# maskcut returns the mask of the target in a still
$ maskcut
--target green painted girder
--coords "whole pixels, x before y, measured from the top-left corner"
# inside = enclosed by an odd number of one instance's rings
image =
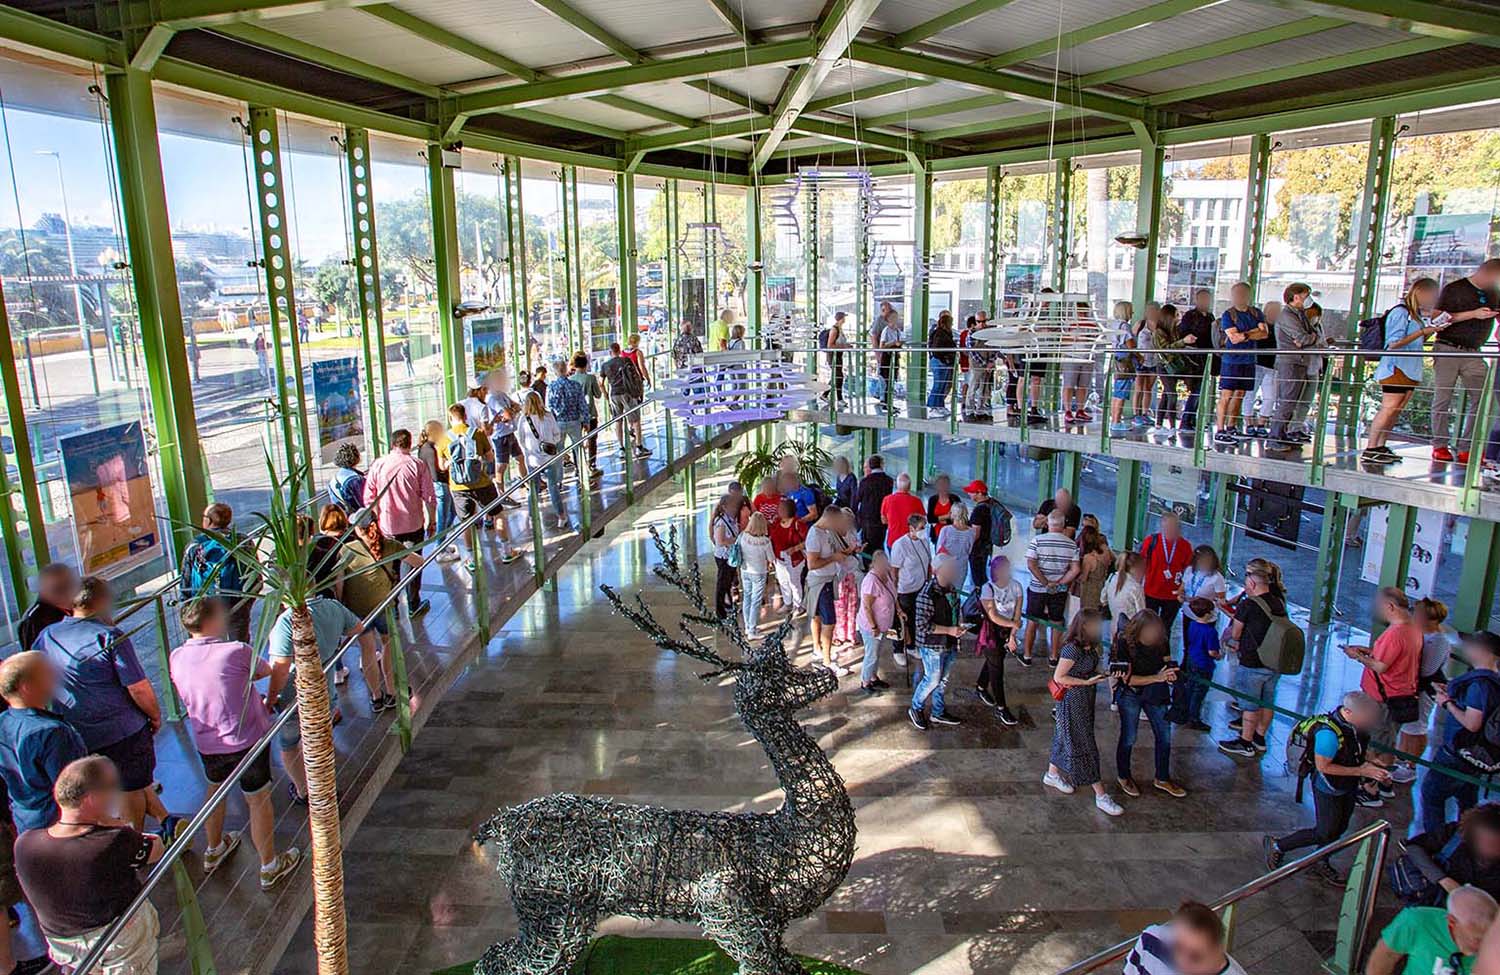
[[[797,67],[781,94],[771,115],[772,127],[757,140],[752,159],[752,169],[760,170],[790,130],[793,124],[837,65],[839,60],[880,4],[880,0],[832,0],[830,7],[817,23],[813,35],[814,49],[809,59]]]
[[[305,42],[281,33],[250,24],[229,23],[217,25],[213,28],[218,33],[303,60],[309,63],[411,92],[432,99],[440,98],[444,93],[438,86]]]
[[[633,86],[705,76],[756,67],[803,62],[811,56],[814,46],[808,38],[748,45],[747,47],[651,61],[644,63],[607,68],[554,78],[542,79],[530,84],[513,85],[461,95],[454,100],[454,112],[466,115],[483,114],[510,107],[535,107],[551,101],[619,92]]]
[[[1198,99],[1222,93],[1328,72],[1339,71],[1375,62],[1404,57],[1453,46],[1461,42],[1441,38],[1423,37],[1381,46],[1245,74],[1150,95],[1146,100],[1148,104],[1161,105]]]
[[[887,39],[884,43],[895,48],[903,48],[1004,7],[1014,0],[972,0],[939,16],[919,24]]]
[[[746,40],[750,40],[750,32],[739,12],[734,6],[735,0],[707,0],[714,11],[734,34]]]
[[[754,116],[716,124],[704,124],[685,130],[640,137],[627,138],[623,150],[625,155],[640,151],[653,151],[666,148],[689,145],[711,139],[748,136],[766,131],[770,128],[770,121],[764,117]]]
[[[1010,94],[1021,100],[1066,106],[1071,103],[1091,114],[1132,122],[1144,122],[1154,117],[1152,110],[1135,102],[1109,95],[1085,92],[1071,92],[1064,88],[1057,88],[1050,82],[1002,71],[892,49],[862,42],[850,44],[850,57],[857,62],[915,75],[936,81],[949,81],[980,89]]]
[[[702,120],[670,111],[643,101],[613,94],[604,94],[595,96],[589,100],[682,127],[690,127],[702,124]]]
[[[644,55],[593,20],[562,0],[532,0],[530,1],[576,29],[631,64],[640,64],[647,60]]]
[[[130,57],[130,66],[135,69],[149,72],[177,32],[176,28],[163,24],[154,24],[145,34],[136,46]]]
[[[994,94],[984,94],[949,102],[871,116],[862,116],[859,120],[861,125],[872,126],[904,125],[907,121],[939,117],[1012,103],[1016,100],[1006,95]]]
[[[212,26],[318,13],[370,5],[382,0],[159,0],[155,19],[159,22],[167,22],[180,29],[202,26]]]
[[[622,141],[629,137],[627,132],[607,126],[531,109],[507,109],[497,114],[590,134],[606,138]]]
[[[1040,41],[985,58],[978,63],[979,67],[994,68],[1003,67],[1050,55],[1059,49],[1066,50],[1102,38],[1156,23],[1224,0],[1160,0],[1160,2],[1115,17],[1104,19]]]
[[[884,82],[842,94],[813,99],[804,108],[804,112],[813,113],[848,107],[859,102],[928,86],[931,82],[920,79],[902,79],[894,81]]]
[[[683,82],[688,86],[707,93],[756,115],[770,115],[773,107],[709,79],[691,79]],[[804,112],[811,109],[804,108]]]
[[[7,5],[0,5],[0,36],[15,43],[53,51],[71,57],[104,65],[123,66],[127,61],[125,45],[118,40],[69,26],[63,23]]]
[[[924,137],[934,140],[942,140],[1023,128],[1048,122],[1052,120],[1061,121],[1077,117],[1084,113],[1072,108],[1059,108],[1054,112],[1042,112],[993,120],[975,122],[921,133]]]
[[[870,131],[862,126],[856,126],[803,117],[799,117],[791,123],[790,129],[799,133],[816,136],[834,141],[874,147],[902,153],[922,150],[927,147],[923,140],[890,135]]]
[[[1283,8],[1314,12],[1377,26],[1389,27],[1414,33],[1491,46],[1500,46],[1500,13],[1493,5],[1455,0],[1325,0],[1270,0]]]
[[[495,67],[524,81],[530,81],[541,77],[540,73],[524,64],[503,54],[446,29],[414,16],[390,3],[376,3],[362,8],[365,13],[450,50]]]

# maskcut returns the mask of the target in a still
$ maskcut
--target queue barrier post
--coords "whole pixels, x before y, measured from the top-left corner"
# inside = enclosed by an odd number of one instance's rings
[[[394,727],[398,734],[402,753],[409,754],[412,743],[412,719],[410,701],[411,693],[404,652],[404,646],[396,612],[393,607],[386,607],[386,619],[388,634],[386,651],[388,655],[397,699],[397,713]],[[482,595],[477,595],[477,599],[483,599]]]
[[[477,522],[469,527],[469,541],[470,545],[476,621],[476,628],[482,643],[487,644],[490,638],[486,575],[484,555],[479,543],[479,526]],[[495,517],[504,517],[502,507]]]
[[[1207,434],[1210,416],[1216,406],[1217,401],[1213,387],[1212,357],[1204,355],[1196,404],[1194,441],[1193,448],[1193,466],[1201,470],[1206,464],[1208,449]]]
[[[157,637],[157,650],[161,675],[166,716],[169,721],[180,721],[185,712],[170,675],[170,643],[163,596],[159,594],[153,598],[153,604]]]
[[[546,559],[541,527],[543,523],[541,512],[538,484],[538,478],[532,478],[528,483],[528,506],[532,528],[533,552],[533,572],[536,585],[540,586],[543,582],[545,574]]]

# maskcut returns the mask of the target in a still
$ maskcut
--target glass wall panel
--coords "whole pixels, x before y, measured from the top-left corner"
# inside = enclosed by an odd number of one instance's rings
[[[1311,286],[1314,298],[1323,309],[1323,332],[1332,338],[1345,336],[1353,286],[1356,217],[1363,188],[1368,155],[1368,141],[1303,146],[1303,142],[1318,141],[1318,133],[1289,133],[1274,138],[1286,147],[1273,150],[1259,301],[1280,300],[1286,285],[1300,281]]]
[[[543,361],[549,362],[571,348],[567,274],[567,260],[563,223],[563,190],[560,169],[550,165],[522,161],[522,201],[526,232],[527,295],[530,306],[527,312],[532,341],[538,345]]]
[[[809,191],[805,188],[795,193],[791,183],[761,187],[762,200],[760,212],[764,269],[764,312],[767,318],[783,318],[802,319],[812,314],[809,298],[809,265],[805,258],[807,234],[813,233],[815,229],[807,227],[807,213],[803,195]]]
[[[1179,147],[1164,164],[1164,194],[1155,293],[1158,301],[1173,303],[1184,311],[1192,305],[1192,292],[1204,287],[1214,291],[1216,309],[1221,310],[1229,305],[1229,289],[1242,277],[1245,210],[1247,196],[1249,160],[1247,143],[1243,152],[1220,154],[1194,146]]]
[[[913,178],[906,176],[875,179],[872,191],[874,212],[870,220],[869,263],[866,268],[871,306],[864,320],[873,329],[884,304],[889,303],[895,311],[909,341],[912,334],[911,307],[914,285],[918,273],[915,237],[915,184]]]
[[[81,71],[31,60],[0,58],[0,84],[4,91],[3,133],[7,149],[0,161],[0,268],[25,416],[4,417],[7,432],[18,422],[26,423],[52,558],[80,565],[79,535],[87,548],[89,526],[75,524],[62,452],[66,438],[100,433],[121,424],[143,424],[147,444],[152,442],[152,417],[147,399],[143,353],[130,280],[117,264],[126,259],[114,190],[116,175],[102,103],[87,91],[95,79]],[[131,527],[149,533],[157,522],[160,478],[152,455],[147,460],[153,489],[147,510],[130,509]],[[26,607],[13,604],[8,560],[0,569],[7,576],[0,588],[0,622],[12,623]],[[126,578],[133,583],[165,569],[165,556],[137,566]],[[12,484],[18,474],[15,459],[6,456],[6,477]],[[95,474],[94,469],[74,469],[75,480]],[[23,533],[22,552],[30,552],[30,538]],[[6,436],[3,449],[10,455],[13,441]],[[119,566],[105,569],[105,575],[119,575]]]
[[[1052,198],[1052,176],[1049,168],[1047,172],[1003,171],[998,190],[1001,278],[997,287],[1004,308],[1015,308],[1025,296],[1033,294],[1051,283],[1048,265],[1048,219]]]
[[[967,318],[984,308],[986,260],[985,242],[988,213],[985,175],[968,173],[952,178],[934,180],[933,195],[931,265],[929,277],[934,315],[945,309],[953,311],[957,328],[962,328]]]
[[[1140,172],[1138,156],[1108,157],[1079,160],[1072,187],[1074,223],[1066,281],[1068,292],[1090,294],[1096,311],[1108,316],[1115,301],[1131,299],[1137,249],[1114,242],[1117,236],[1136,230]]]
[[[677,240],[675,245],[677,260],[677,328],[684,319],[692,321],[696,335],[706,343],[708,321],[718,314],[714,308],[715,294],[709,283],[717,257],[715,234],[706,228],[709,221],[708,185],[702,183],[677,180]]]
[[[642,335],[642,345],[650,352],[669,344],[666,272],[667,233],[666,226],[666,193],[660,180],[637,178],[635,185],[636,272],[637,276],[636,303],[638,329]]]
[[[588,170],[578,170],[579,247],[581,264],[582,313],[587,341],[585,349],[594,356],[607,355],[609,344],[620,338],[620,261],[614,178],[612,174]]]
[[[717,262],[717,283],[718,305],[720,310],[728,309],[734,312],[736,321],[747,322],[747,309],[745,293],[747,253],[746,188],[719,184],[715,188],[715,209],[719,230],[720,244]]]

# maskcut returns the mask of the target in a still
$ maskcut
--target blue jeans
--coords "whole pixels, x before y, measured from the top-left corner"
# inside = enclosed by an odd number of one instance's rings
[[[562,476],[562,463],[559,461],[548,464],[543,472],[543,477],[546,482],[549,498],[555,514],[559,519],[567,516],[563,501],[561,488]]]
[[[436,534],[439,538],[445,534],[454,522],[454,510],[451,489],[448,483],[438,483],[434,484],[437,501],[436,512]]]
[[[860,677],[861,685],[867,685],[878,676],[879,652],[883,638],[879,635],[860,630],[859,632],[864,645],[864,655],[861,667]]]
[[[956,649],[927,647],[918,647],[922,663],[923,671],[921,679],[914,690],[911,706],[914,711],[922,711],[930,696],[932,715],[944,714],[945,690],[951,669],[956,657]]]
[[[742,569],[740,573],[742,588],[742,605],[744,628],[747,634],[753,632],[758,622],[766,588],[767,575],[747,572]]]
[[[1207,682],[1214,676],[1214,667],[1203,669],[1185,662],[1182,667],[1178,681],[1172,686],[1172,702],[1169,718],[1176,723],[1184,724],[1201,721],[1201,712],[1203,703],[1209,688]]]
[[[1446,811],[1449,799],[1457,800],[1457,814],[1456,819],[1478,803],[1478,786],[1441,773],[1429,768],[1423,772],[1419,790],[1420,832],[1427,832],[1437,829],[1447,821]],[[1461,768],[1461,760],[1449,750],[1443,748],[1434,756],[1433,763],[1456,769]]]
[[[931,356],[928,361],[928,365],[931,376],[931,384],[925,405],[929,408],[941,407],[945,404],[951,387],[953,375],[953,366],[944,364]]]
[[[1145,704],[1140,691],[1122,687],[1116,698],[1120,727],[1120,731],[1116,752],[1117,775],[1122,779],[1131,778],[1131,753],[1139,731],[1140,714],[1144,711],[1151,726],[1154,742],[1155,780],[1169,781],[1171,724],[1166,720],[1168,704]]]

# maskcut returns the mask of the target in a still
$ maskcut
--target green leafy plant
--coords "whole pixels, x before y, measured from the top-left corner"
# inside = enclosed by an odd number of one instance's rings
[[[762,479],[774,476],[785,456],[795,457],[798,476],[804,484],[815,486],[826,491],[828,484],[827,477],[833,461],[832,454],[809,441],[790,439],[767,449],[759,448],[744,455],[735,466],[735,477],[748,493],[753,495]]]

